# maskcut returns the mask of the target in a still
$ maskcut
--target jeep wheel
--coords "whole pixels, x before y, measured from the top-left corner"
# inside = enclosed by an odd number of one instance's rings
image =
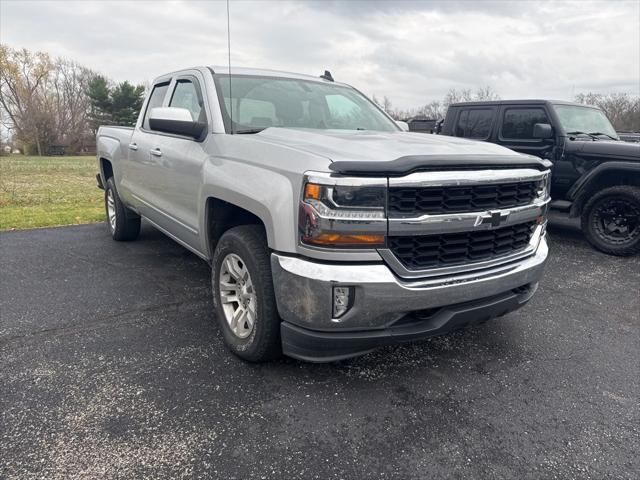
[[[248,361],[259,362],[270,360],[281,356],[280,323],[276,305],[270,266],[270,255],[267,245],[264,229],[256,225],[245,225],[230,229],[220,239],[215,250],[212,263],[212,275],[213,297],[216,316],[222,332],[225,344],[235,354]]]
[[[616,186],[605,189],[593,196],[586,204],[581,217],[581,226],[589,242],[596,248],[606,253],[621,256],[632,255],[640,250],[640,188],[632,186]]]
[[[106,222],[113,239],[117,241],[124,241],[135,240],[139,235],[141,220],[137,214],[129,209],[123,204],[118,195],[113,178],[108,178],[105,188],[105,198]]]

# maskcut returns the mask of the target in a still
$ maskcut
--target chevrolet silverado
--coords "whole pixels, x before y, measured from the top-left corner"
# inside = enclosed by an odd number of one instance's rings
[[[358,90],[334,80],[328,71],[319,77],[266,70],[196,67],[160,76],[153,83],[134,128],[102,126],[97,133],[98,186],[104,189],[108,228],[115,241],[135,240],[140,230],[141,217],[211,265],[214,313],[226,344],[237,356],[250,361],[265,361],[283,354],[309,361],[331,361],[361,355],[383,345],[418,340],[497,317],[520,308],[533,296],[544,269],[548,251],[545,234],[550,162],[485,142],[408,132]]]

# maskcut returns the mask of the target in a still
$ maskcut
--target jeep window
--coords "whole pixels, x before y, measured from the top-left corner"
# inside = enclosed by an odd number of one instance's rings
[[[185,79],[181,79],[177,81],[169,106],[183,108],[189,110],[194,121],[204,120],[200,116],[205,112],[203,112],[203,103],[201,99],[202,98],[197,85],[190,80]]]
[[[565,132],[581,132],[588,134],[601,133],[618,139],[617,133],[606,116],[601,110],[590,107],[584,107],[576,105],[564,105],[558,104],[553,107]]]
[[[477,139],[487,139],[490,133],[493,116],[493,109],[466,109],[461,111],[458,120],[455,131],[455,136]]]
[[[157,107],[161,107],[163,103],[164,99],[169,87],[169,82],[155,85],[152,92],[147,105],[143,122],[143,128],[149,130],[149,116],[152,109]]]
[[[533,131],[535,123],[549,123],[548,118],[543,108],[509,108],[505,110],[501,132],[501,138],[515,140],[536,140],[533,135]]]
[[[231,119],[233,115],[233,131],[237,133],[255,133],[270,126],[290,128],[390,131],[399,131],[397,125],[390,119],[373,103],[353,88],[334,84],[300,79],[245,75],[232,75],[229,89],[229,75],[215,74],[214,78],[220,101],[223,116],[227,130],[231,130]]]

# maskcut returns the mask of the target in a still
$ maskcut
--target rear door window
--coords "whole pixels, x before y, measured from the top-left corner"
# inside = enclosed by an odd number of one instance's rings
[[[508,108],[504,110],[503,122],[501,132],[501,138],[513,140],[538,140],[533,137],[533,128],[536,123],[550,123],[544,109],[537,106],[537,108]]]
[[[490,132],[494,113],[494,109],[465,109],[460,112],[455,129],[455,135],[459,137],[478,139],[488,139]]]
[[[157,107],[161,107],[169,87],[169,82],[155,85],[151,94],[147,105],[143,122],[143,128],[149,130],[149,116],[152,109]]]

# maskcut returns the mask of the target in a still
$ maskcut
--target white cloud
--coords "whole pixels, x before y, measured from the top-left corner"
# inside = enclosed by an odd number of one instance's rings
[[[317,74],[328,68],[338,80],[350,83],[366,93],[390,97],[398,107],[408,108],[441,98],[449,88],[472,88],[489,84],[505,98],[532,97],[567,99],[579,91],[627,91],[640,95],[640,2],[424,2],[352,2],[231,1],[232,64]],[[1,1],[0,6],[0,39],[4,43],[72,58],[117,80],[145,82],[166,71],[202,64],[226,64],[226,2],[121,2]]]

